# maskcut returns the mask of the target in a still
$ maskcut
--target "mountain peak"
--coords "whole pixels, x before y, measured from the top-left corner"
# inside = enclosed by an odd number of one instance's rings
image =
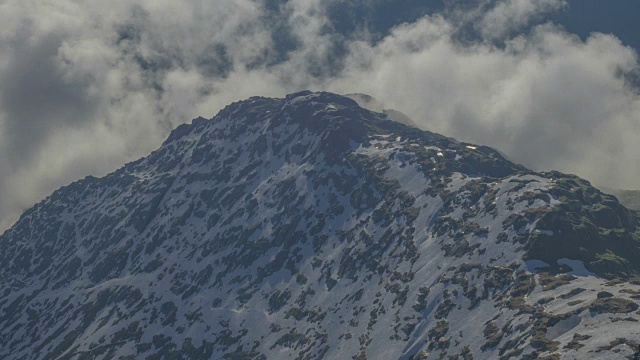
[[[28,359],[83,358],[276,358],[286,354],[301,358],[466,358],[493,359],[555,357],[582,358],[598,352],[610,358],[633,355],[640,285],[633,283],[640,272],[640,234],[637,216],[580,178],[555,172],[537,173],[512,163],[489,147],[465,143],[390,120],[386,114],[363,109],[353,99],[329,93],[304,91],[281,98],[254,97],[226,106],[211,120],[200,118],[176,128],[158,150],[104,177],[87,179],[60,189],[27,212],[0,240],[0,357]]]

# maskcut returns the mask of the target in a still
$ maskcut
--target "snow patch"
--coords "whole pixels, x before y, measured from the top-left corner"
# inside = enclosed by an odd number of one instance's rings
[[[314,98],[318,97],[320,95],[316,94],[308,94],[306,95],[300,95],[295,97],[288,101],[288,104],[293,105],[299,102]]]
[[[535,272],[539,269],[542,269],[550,266],[550,265],[543,261],[537,259],[534,259],[530,260],[526,260],[525,262],[525,266],[529,272]]]
[[[559,337],[564,334],[568,332],[579,325],[582,320],[577,314],[573,314],[573,315],[566,319],[561,320],[553,326],[548,329],[545,335],[545,337],[552,340]]]
[[[569,274],[577,276],[594,276],[594,274],[586,269],[583,261],[579,260],[574,260],[566,258],[562,258],[557,261],[558,265],[566,265],[572,268],[573,271],[569,272]]]

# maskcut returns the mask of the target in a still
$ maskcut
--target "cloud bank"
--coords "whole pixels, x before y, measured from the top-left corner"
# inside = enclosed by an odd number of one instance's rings
[[[632,80],[640,72],[637,54],[612,35],[594,34],[584,41],[554,24],[545,22],[545,16],[568,6],[562,0],[520,0],[480,1],[472,7],[452,0],[439,12],[427,14],[414,21],[398,24],[388,33],[377,37],[364,25],[349,33],[341,32],[330,10],[339,0],[252,1],[248,0],[185,1],[181,2],[116,0],[106,3],[63,0],[7,0],[0,7],[0,229],[8,227],[20,212],[62,185],[90,174],[100,176],[157,148],[173,127],[201,115],[209,118],[227,103],[255,95],[276,96],[303,89],[370,94],[380,101],[411,116],[421,127],[463,140],[495,146],[513,159],[537,170],[555,169],[580,175],[598,184],[633,189],[640,188],[640,95]]]

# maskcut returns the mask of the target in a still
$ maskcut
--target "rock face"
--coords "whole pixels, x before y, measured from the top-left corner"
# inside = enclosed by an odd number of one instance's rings
[[[388,120],[386,115],[362,109],[353,100],[333,94],[302,92],[281,99],[253,98],[230,105],[210,120],[200,118],[177,128],[157,151],[100,179],[89,177],[60,189],[25,213],[0,239],[0,359],[275,359],[390,359],[625,358],[635,356],[640,336],[640,287],[636,281],[640,268],[637,218],[610,196],[599,192],[582,179],[558,173],[534,173],[510,162],[490,148],[460,142]]]
[[[620,202],[622,204],[629,209],[637,211],[640,211],[640,190],[625,190],[608,188],[604,187],[599,187],[603,192],[614,195]]]

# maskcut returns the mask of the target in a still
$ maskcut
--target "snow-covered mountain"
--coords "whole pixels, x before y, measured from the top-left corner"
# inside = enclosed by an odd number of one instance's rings
[[[640,234],[636,215],[580,178],[555,172],[535,173],[508,161],[491,148],[461,142],[389,120],[387,116],[361,108],[352,99],[332,94],[301,92],[279,99],[257,97],[229,105],[211,120],[200,118],[177,128],[157,151],[102,178],[88,177],[60,189],[28,211],[0,239],[0,359],[483,359],[584,358],[620,359],[638,357],[640,284]]]

